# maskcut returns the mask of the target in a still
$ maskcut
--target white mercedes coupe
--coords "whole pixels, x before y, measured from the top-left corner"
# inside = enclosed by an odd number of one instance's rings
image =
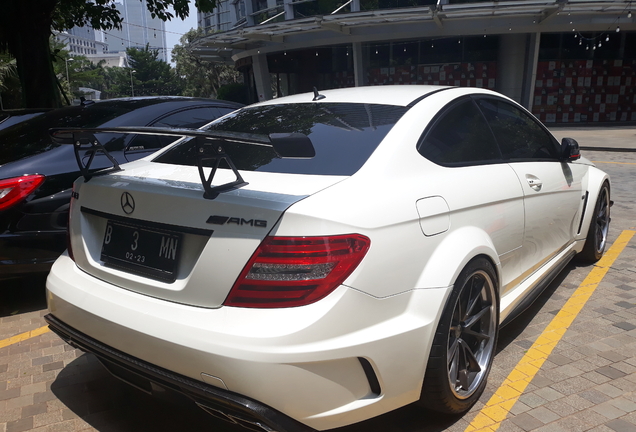
[[[498,329],[524,310],[575,255],[591,263],[604,253],[610,220],[610,183],[608,175],[580,156],[577,142],[566,137],[560,144],[524,107],[501,95],[484,89],[423,86],[389,86],[341,89],[280,98],[244,107],[198,130],[148,129],[52,130],[57,141],[74,146],[83,175],[75,182],[71,206],[68,250],[55,262],[47,281],[50,328],[72,345],[95,354],[114,375],[148,392],[166,388],[185,394],[208,413],[257,431],[314,431],[352,424],[413,403],[446,413],[465,413],[483,393],[496,348]],[[105,151],[96,136],[104,131],[183,136],[176,143],[144,159],[98,172],[89,167],[95,152]]]

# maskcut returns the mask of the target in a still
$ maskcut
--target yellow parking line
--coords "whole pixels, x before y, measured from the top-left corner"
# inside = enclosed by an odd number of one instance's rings
[[[49,326],[44,326],[39,328],[20,334],[14,336],[0,341],[0,349],[10,345],[20,342],[45,333],[49,331]]]
[[[619,162],[609,161],[591,161],[594,163],[598,163],[615,164],[623,164],[632,165],[636,165],[636,163]]]
[[[624,230],[612,246],[596,264],[585,279],[538,338],[491,398],[467,427],[464,432],[492,432],[497,430],[502,422],[558,343],[604,277],[614,262],[634,235],[636,231]]]

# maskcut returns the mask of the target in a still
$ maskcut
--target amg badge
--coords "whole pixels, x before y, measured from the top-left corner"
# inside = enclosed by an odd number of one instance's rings
[[[228,224],[235,224],[241,226],[246,225],[263,228],[267,228],[267,221],[264,220],[252,219],[247,220],[242,218],[237,217],[233,217],[214,215],[215,216],[210,216],[206,222],[210,224],[221,225]]]

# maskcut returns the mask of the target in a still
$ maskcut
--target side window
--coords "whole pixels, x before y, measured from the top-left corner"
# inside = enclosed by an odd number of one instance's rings
[[[486,98],[479,98],[477,102],[489,123],[499,145],[504,159],[509,160],[559,160],[559,155],[558,145],[546,131],[528,114],[506,101]]]
[[[426,158],[438,164],[455,166],[462,165],[492,163],[501,162],[501,156],[493,136],[483,116],[472,100],[468,98],[448,108],[426,134],[418,147],[418,151]]]
[[[206,107],[201,107],[197,108],[176,112],[168,115],[149,125],[151,126],[166,128],[183,128],[196,129],[234,110],[228,108]],[[160,149],[173,142],[178,138],[174,137],[146,135],[137,135],[131,142],[129,146],[129,151],[139,151]]]

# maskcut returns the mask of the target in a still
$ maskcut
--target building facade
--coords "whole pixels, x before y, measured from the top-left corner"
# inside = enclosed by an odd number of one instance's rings
[[[489,88],[501,92],[521,103],[545,123],[636,122],[636,18],[632,14],[632,2],[620,0],[520,0],[514,1],[436,0],[223,0],[211,14],[199,14],[199,25],[209,33],[196,47],[201,57],[233,64],[243,72],[251,86],[253,101],[312,90],[314,86],[320,89],[369,85],[432,84]]]
[[[125,48],[134,48],[143,49],[148,45],[150,49],[159,51],[159,59],[168,62],[169,58],[168,54],[164,21],[158,18],[153,18],[147,8],[147,4],[146,0],[118,0],[114,3],[124,20],[121,30],[117,29],[108,30],[103,32],[104,43],[108,43],[109,49],[108,53],[116,53],[127,50]]]
[[[107,52],[108,48],[107,44],[96,40],[94,28],[89,27],[75,27],[64,32],[56,32],[54,36],[57,41],[65,44],[71,56],[76,55],[83,55],[87,56],[92,55],[99,55]]]

